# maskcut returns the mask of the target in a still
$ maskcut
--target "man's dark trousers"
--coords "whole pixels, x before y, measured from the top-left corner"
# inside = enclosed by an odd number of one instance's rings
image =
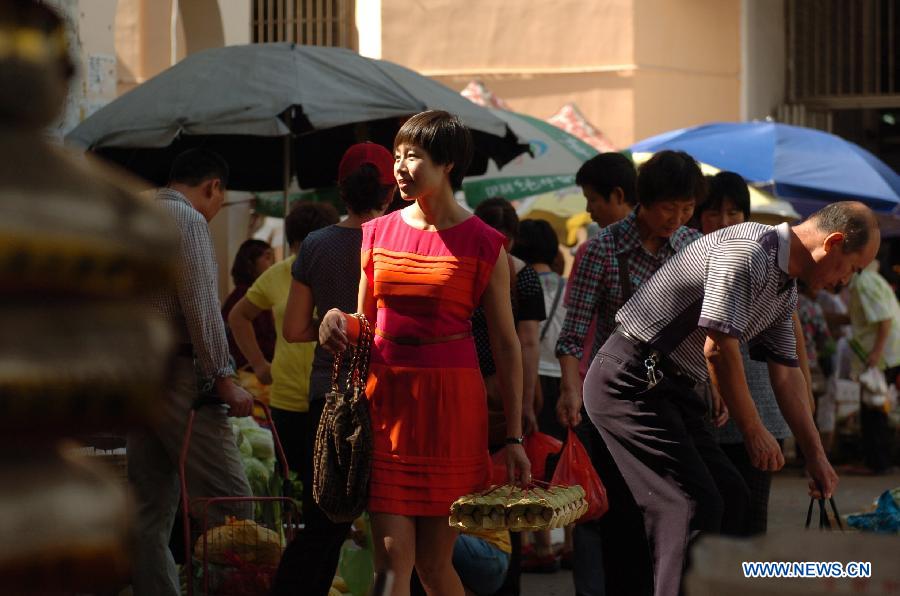
[[[644,361],[647,355],[645,347],[615,332],[599,351],[588,372],[584,385],[585,407],[591,420],[598,429],[644,518],[644,525],[653,560],[654,592],[656,596],[673,596],[679,593],[689,542],[699,532],[719,532],[725,526],[742,527],[749,503],[749,490],[739,473],[719,447],[704,420],[707,405],[686,383],[667,375],[653,387],[649,387]],[[728,505],[728,519],[722,519],[726,501]]]

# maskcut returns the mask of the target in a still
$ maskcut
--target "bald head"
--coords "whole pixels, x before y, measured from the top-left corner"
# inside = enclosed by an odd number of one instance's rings
[[[835,290],[847,284],[855,273],[867,266],[875,257],[880,245],[880,234],[878,222],[872,211],[862,203],[850,201],[832,203],[814,214],[793,229],[799,242],[795,251],[793,244],[790,256],[792,276],[800,279],[814,290],[825,288]]]
[[[843,253],[852,253],[864,250],[874,238],[880,235],[879,224],[873,212],[865,204],[854,201],[834,202],[814,213],[807,220],[826,236],[836,233],[843,234],[843,241],[841,246]]]

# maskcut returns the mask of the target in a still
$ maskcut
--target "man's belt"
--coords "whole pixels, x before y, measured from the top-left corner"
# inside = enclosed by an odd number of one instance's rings
[[[646,342],[635,337],[630,334],[620,325],[615,328],[614,332],[636,346],[638,349],[644,365],[648,371],[648,381],[652,376],[654,369],[661,372],[666,377],[677,383],[692,389],[698,382],[690,375],[684,372],[663,353]],[[652,380],[651,384],[656,384]]]
[[[394,343],[402,345],[425,345],[442,343],[460,340],[471,337],[472,333],[468,331],[446,336],[428,337],[402,336],[396,336],[385,331],[379,328],[375,328],[375,333],[380,336]]]

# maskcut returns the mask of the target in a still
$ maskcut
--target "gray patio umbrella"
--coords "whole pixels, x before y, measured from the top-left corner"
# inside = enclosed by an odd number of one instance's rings
[[[188,148],[202,146],[219,152],[229,161],[232,171],[229,187],[238,190],[284,190],[294,175],[302,189],[329,186],[336,182],[337,165],[347,146],[367,139],[391,148],[395,133],[408,116],[427,109],[443,109],[456,114],[473,132],[477,152],[469,173],[484,173],[490,158],[500,166],[529,149],[502,120],[441,84],[391,62],[365,58],[350,50],[279,43],[232,46],[203,51],[192,55],[100,109],[67,135],[66,140],[119,164],[155,184],[165,183],[173,156]]]

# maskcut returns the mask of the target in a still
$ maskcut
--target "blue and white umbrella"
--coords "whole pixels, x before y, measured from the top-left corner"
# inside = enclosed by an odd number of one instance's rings
[[[897,209],[900,204],[900,176],[876,157],[861,147],[838,136],[817,130],[772,122],[744,122],[740,123],[716,123],[672,131],[639,142],[630,147],[633,152],[654,152],[667,149],[685,151],[698,160],[724,170],[734,171],[756,186],[770,191],[777,196],[791,201],[801,214],[807,215],[829,202],[848,199],[860,200],[875,210],[886,213]]]

